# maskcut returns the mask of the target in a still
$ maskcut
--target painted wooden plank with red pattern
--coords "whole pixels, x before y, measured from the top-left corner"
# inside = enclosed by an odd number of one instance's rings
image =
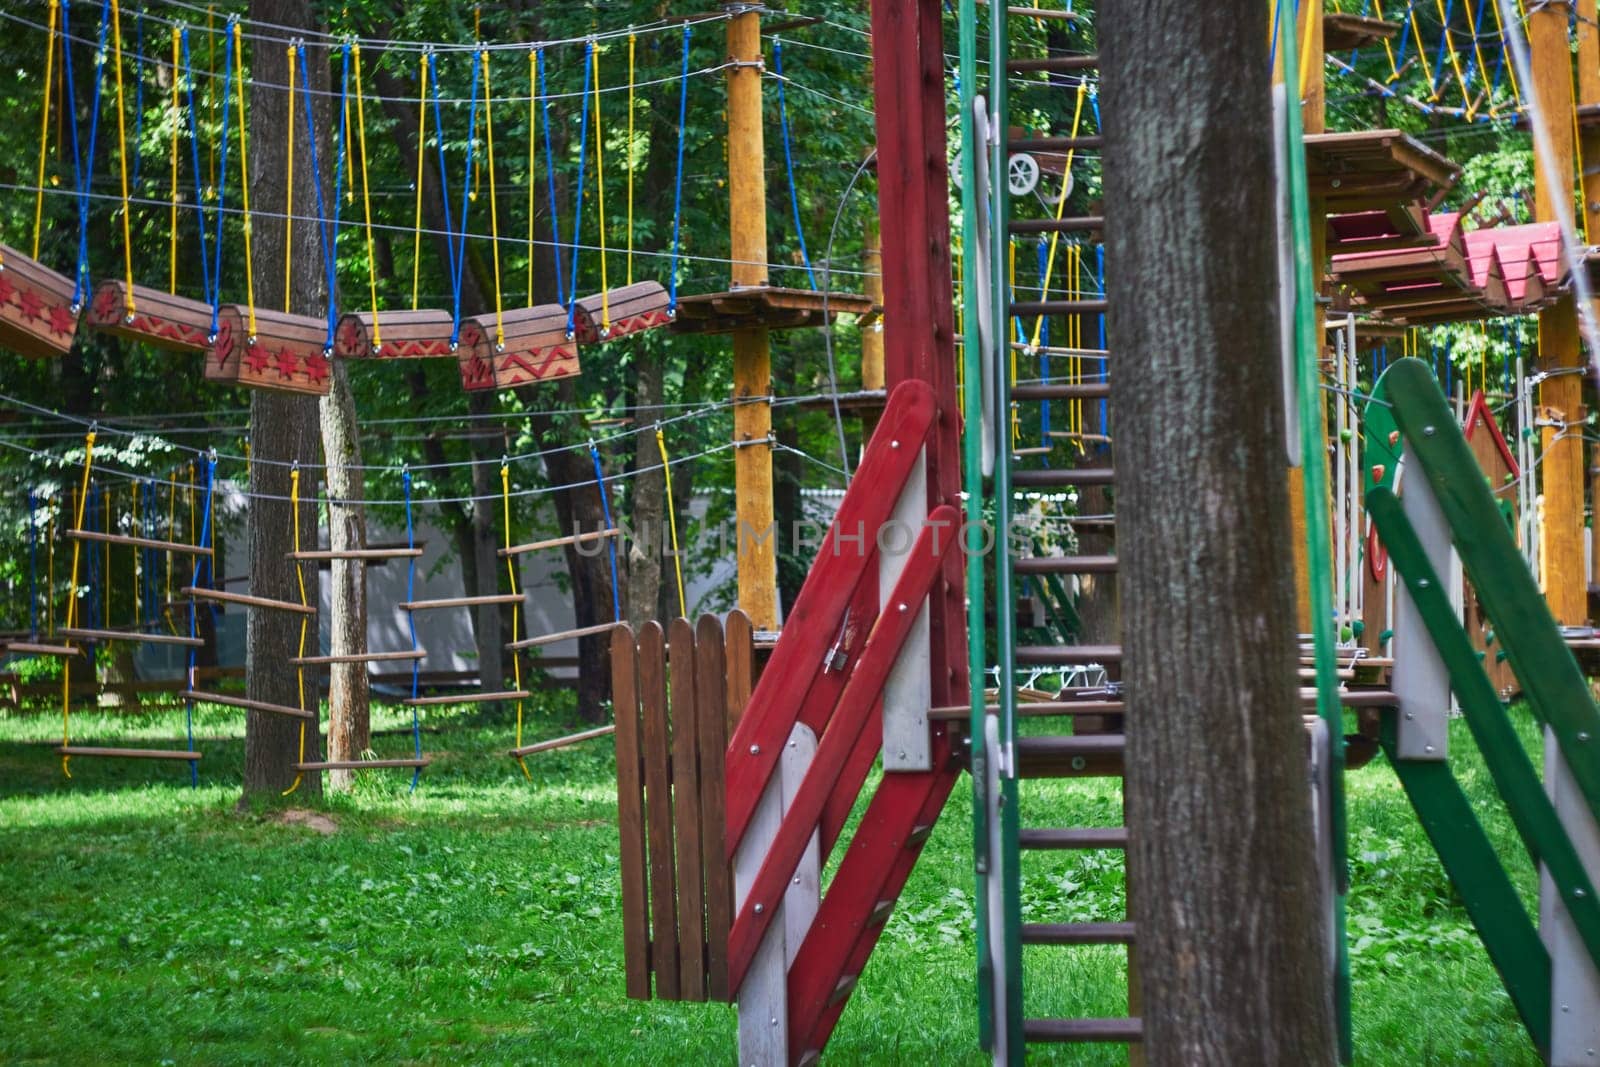
[[[650,329],[670,325],[674,319],[669,295],[662,285],[653,281],[642,281],[578,299],[574,321],[575,339],[582,344],[594,344]]]
[[[457,352],[463,388],[469,391],[505,389],[578,375],[580,368],[577,342],[566,335],[567,311],[562,306],[553,304],[506,311],[497,318],[494,312],[473,317],[477,333],[475,343],[468,347],[463,332],[463,341]]]
[[[739,989],[799,861],[867,721],[870,710],[896,662],[917,617],[919,608],[940,576],[938,564],[953,546],[960,513],[951,505],[942,505],[929,515],[886,604],[839,699],[839,709],[819,743],[816,755],[770,846],[756,878],[734,922],[729,941],[729,976],[732,989]]]
[[[31,358],[45,358],[62,355],[70,350],[77,326],[79,310],[72,305],[75,287],[71,279],[0,243],[0,348]]]
[[[218,329],[205,361],[204,376],[206,381],[300,394],[327,395],[330,389],[330,368],[326,348],[327,320],[259,309],[255,312],[256,334],[250,337],[248,309],[239,305],[223,305],[219,316]]]
[[[136,284],[130,288],[123,280],[106,280],[96,287],[86,315],[87,323],[97,330],[168,351],[191,354],[205,353],[210,347],[212,310],[210,304]]]
[[[825,656],[839,632],[843,616],[874,556],[877,532],[890,515],[933,423],[933,394],[926,383],[908,379],[891,392],[884,413],[785,624],[784,637],[778,642],[729,744],[726,765],[728,828],[726,846],[730,859],[738,847],[762,793],[776,767],[781,748],[800,713],[809,686],[801,684],[821,673]]]
[[[350,313],[341,317],[335,331],[334,355],[344,358],[363,359],[401,359],[457,356],[462,349],[477,345],[482,333],[473,319],[463,320],[461,332],[455,333],[453,315],[447,311],[432,309]]]

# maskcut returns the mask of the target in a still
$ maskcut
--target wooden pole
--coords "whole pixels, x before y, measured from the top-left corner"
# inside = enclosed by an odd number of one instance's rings
[[[778,628],[772,458],[768,441],[771,430],[771,405],[765,398],[771,394],[771,361],[768,329],[762,327],[733,331],[734,420],[738,604],[758,631]],[[765,158],[762,107],[762,51],[758,8],[730,3],[726,47],[730,64],[727,77],[728,148],[732,287],[736,288],[768,285],[767,266]]]
[[[1541,540],[1546,599],[1558,624],[1583,624],[1588,612],[1584,561],[1584,481],[1581,434],[1558,436],[1559,428],[1547,425],[1542,431],[1544,519]],[[1569,190],[1574,169],[1573,89],[1568,24],[1570,13],[1566,4],[1534,5],[1527,21],[1534,87],[1542,108],[1541,119],[1554,150],[1554,160],[1536,159],[1535,219],[1550,222],[1557,217],[1548,190],[1547,167],[1553,168],[1560,187]],[[1539,346],[1544,370],[1558,372],[1540,384],[1539,412],[1543,419],[1580,427],[1584,417],[1580,375],[1567,369],[1580,367],[1578,320],[1573,297],[1569,294],[1539,315]]]
[[[1578,41],[1578,101],[1579,105],[1600,104],[1600,28],[1596,21],[1600,14],[1600,3],[1595,0],[1579,0],[1577,27]],[[1585,172],[1582,176],[1583,217],[1586,227],[1584,232],[1591,235],[1600,233],[1600,173],[1591,161],[1600,161],[1600,128],[1580,129],[1580,151],[1585,163]],[[1600,523],[1590,529],[1591,546],[1589,582],[1600,582]],[[1591,503],[1600,502],[1600,464],[1589,470]]]
[[[866,390],[884,389],[886,381],[884,358],[884,324],[881,315],[863,329],[861,336],[861,389]],[[863,238],[864,294],[881,308],[883,300],[881,233],[877,216],[872,214],[867,221]],[[869,440],[878,422],[878,410],[868,407],[862,417],[862,442]]]

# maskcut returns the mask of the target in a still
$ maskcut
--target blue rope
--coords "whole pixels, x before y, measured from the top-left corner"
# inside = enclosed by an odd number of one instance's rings
[[[571,267],[568,280],[569,294],[567,309],[566,335],[570,339],[574,334],[576,311],[576,291],[578,280],[578,263],[580,247],[586,152],[589,128],[589,98],[594,56],[594,43],[591,39],[586,46],[583,90],[581,97],[580,152],[578,162],[576,198],[572,229]]]
[[[412,505],[412,475],[408,469],[402,472],[405,506],[407,546],[410,550],[415,547]],[[413,735],[415,758],[419,760],[423,757],[420,734],[420,719],[418,707],[413,703]],[[407,579],[407,602],[414,600],[417,557],[413,555],[409,557]],[[420,685],[420,659],[412,659],[411,697],[414,702],[418,698]],[[407,613],[412,652],[419,650],[414,611]],[[420,778],[420,766],[414,769],[410,790],[414,791]]]
[[[1441,30],[1441,40],[1436,55],[1434,70],[1434,84],[1430,85],[1430,102],[1436,99],[1439,91],[1437,83],[1445,72],[1444,66],[1447,44],[1449,40],[1449,25],[1453,9],[1454,0],[1447,0],[1444,18]]]
[[[611,530],[613,526],[600,456],[596,445],[591,440],[589,450],[595,472],[606,528]],[[614,621],[621,622],[620,598],[617,573],[616,538],[607,538],[612,585],[611,589],[614,609]]]
[[[787,118],[785,90],[782,61],[782,44],[780,39],[774,38],[773,48],[775,77],[777,82],[780,126],[786,169],[786,174],[796,235],[803,263],[812,289],[817,290],[816,278],[810,261],[804,236],[793,165],[790,129]]]
[[[675,314],[677,306],[678,266],[680,250],[680,234],[685,141],[686,137],[686,117],[691,30],[691,24],[684,23],[682,35],[682,66],[680,74],[680,86],[673,219],[673,231],[669,277],[669,314]]]
[[[91,550],[87,554],[87,572],[86,576],[87,596],[86,614],[90,625],[101,616],[99,565],[100,553]],[[99,524],[101,490],[97,487],[91,486],[86,499],[85,516],[85,529],[96,530]]]
[[[340,113],[333,201],[331,253],[325,247],[325,261],[327,297],[327,332],[324,348],[325,354],[332,352],[338,319],[337,302],[337,247],[341,224],[342,195],[348,140],[347,118],[349,113],[348,97],[351,57],[351,46],[347,41],[342,50],[342,64],[339,109]],[[314,126],[308,126],[308,131],[314,130]],[[319,186],[319,212],[321,207]]]
[[[1036,269],[1040,282],[1040,301],[1047,299],[1046,278],[1049,266],[1048,241],[1041,237],[1036,244]],[[1050,358],[1047,350],[1049,343],[1049,317],[1045,316],[1041,319],[1039,363],[1039,378],[1047,383],[1050,379]],[[1049,399],[1043,399],[1040,404],[1041,434],[1041,445],[1049,445],[1051,414]],[[1047,455],[1044,464],[1049,465]]]
[[[542,131],[548,204],[551,222],[551,233],[554,246],[553,255],[556,281],[555,290],[558,302],[564,289],[562,262],[561,234],[555,184],[553,154],[550,132],[549,98],[546,89],[546,78],[544,60],[544,49],[535,50],[539,100],[542,112]]]
[[[1476,45],[1478,39],[1474,36],[1474,47],[1467,57],[1467,68],[1464,81],[1467,86],[1471,86],[1475,71],[1477,55],[1479,50]],[[1483,17],[1485,0],[1478,0],[1473,18],[1475,26],[1481,27]]]
[[[104,74],[104,56],[109,25],[110,0],[103,0],[95,63],[96,69],[89,141],[86,153],[81,154],[76,122],[72,122],[75,189],[79,203],[79,238],[72,304],[75,309],[81,307],[89,292],[88,234],[90,209],[89,186],[95,157]],[[76,100],[74,72],[71,56],[71,35],[67,23],[68,3],[64,1],[62,5],[63,50],[69,100]]]
[[[141,7],[135,18],[135,29],[136,33],[135,48],[136,63],[135,76],[135,110],[134,155],[132,163],[132,183],[137,186],[140,181],[142,166],[142,152],[138,149],[142,142],[142,134],[144,115],[144,22],[145,10]]]
[[[1410,23],[1416,0],[1408,0],[1405,16],[1400,21],[1403,31],[1399,35],[1400,39],[1400,45],[1396,57],[1396,71],[1404,68],[1409,41],[1409,37],[1404,30]]]
[[[39,602],[37,556],[37,510],[38,498],[36,492],[30,488],[27,495],[28,517],[28,544],[30,579],[29,618],[30,638],[36,642],[39,634],[38,619],[38,606]]]
[[[213,495],[217,459],[213,455],[207,457],[202,524],[198,544],[203,547],[210,547],[212,536],[211,526]],[[206,585],[209,586],[214,575],[210,571],[209,556],[197,554],[191,585],[202,589],[202,573],[207,574]],[[194,700],[187,700],[185,705],[187,746],[189,751],[194,751],[193,723]],[[197,663],[197,647],[190,645],[188,659],[188,689],[193,690]],[[189,638],[197,638],[197,621],[195,601],[191,596],[189,604]],[[198,773],[196,761],[189,761],[192,787],[198,787]],[[215,611],[213,607],[212,612],[213,626],[215,626]]]
[[[1101,297],[1105,298],[1105,276],[1104,245],[1097,245],[1096,250],[1096,261],[1095,272],[1097,288]],[[1107,349],[1106,314],[1102,312],[1097,315],[1098,348],[1102,353]],[[1108,436],[1108,403],[1103,397],[1099,402],[1099,432]],[[1099,378],[1102,383],[1108,380],[1108,360],[1101,357]],[[1095,109],[1098,123],[1098,108]]]
[[[331,345],[335,327],[333,294],[336,280],[335,249],[331,247],[327,215],[320,176],[320,165],[315,128],[313,108],[309,87],[310,80],[305,53],[304,44],[298,44],[295,50],[301,71],[301,91],[310,151],[317,208],[318,229],[324,260],[324,270],[329,296],[329,331],[327,345]]]
[[[224,120],[222,125],[218,175],[215,237],[212,250],[213,258],[209,287],[213,303],[211,330],[213,336],[217,333],[221,307],[220,288],[222,261],[224,211],[228,152],[230,139],[228,135],[229,125],[226,120],[226,105],[232,86],[235,59],[234,36],[228,31],[225,46],[225,68],[223,94],[224,108]],[[230,17],[229,26],[234,22]]]
[[[141,580],[142,598],[145,618],[140,621],[147,625],[152,625],[158,621],[158,606],[154,603],[156,594],[155,565],[156,553],[151,549],[145,546],[141,551]],[[153,539],[155,534],[154,512],[158,506],[154,482],[147,478],[141,486],[141,536]]]
[[[1269,49],[1269,69],[1276,65],[1276,51],[1279,33],[1279,24],[1283,0],[1275,0],[1273,8]]]
[[[447,243],[447,269],[453,288],[457,285],[453,269],[454,261],[454,230],[451,211],[444,138],[442,132],[442,113],[438,90],[438,77],[434,53],[430,51],[425,54],[431,83],[433,111],[435,120],[435,135],[439,158],[438,173],[440,185],[440,200],[443,208]],[[459,330],[460,312],[460,296],[458,286],[454,291],[454,326]],[[425,145],[418,144],[419,153],[425,151]]]
[[[475,141],[469,137],[462,190],[459,233],[453,226],[448,204],[449,198],[442,120],[436,66],[433,54],[429,52],[428,61],[433,83],[433,99],[440,164],[441,198],[445,203],[447,249],[453,294],[453,322],[451,340],[452,349],[458,344],[461,321],[461,292],[467,235],[467,223],[470,201],[471,175]],[[469,118],[469,130],[475,130],[480,64],[475,60],[472,64]]]
[[[1491,103],[1499,91],[1504,73],[1507,54],[1506,46],[1502,37],[1502,45],[1497,58],[1490,95]]]
[[[186,92],[189,108],[188,120],[191,161],[195,188],[194,209],[197,215],[204,296],[206,304],[216,307],[216,301],[211,288],[211,278],[206,265],[209,259],[207,249],[207,229],[205,217],[204,194],[198,147],[198,111],[194,90],[195,79],[191,67],[188,31],[186,26],[180,30]],[[215,331],[215,315],[212,330]]]

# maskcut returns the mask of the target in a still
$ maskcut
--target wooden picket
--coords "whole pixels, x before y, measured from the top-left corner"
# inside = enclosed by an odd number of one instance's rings
[[[673,620],[665,630],[656,622],[646,623],[636,635],[626,623],[615,626],[612,639],[626,991],[630,999],[731,1000],[727,950],[733,915],[732,871],[726,859],[725,753],[728,737],[749,696],[753,662],[753,627],[741,612],[733,612],[725,623],[715,615]]]

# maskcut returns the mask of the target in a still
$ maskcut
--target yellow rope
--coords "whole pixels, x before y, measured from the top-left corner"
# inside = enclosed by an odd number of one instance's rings
[[[125,287],[124,302],[125,317],[130,320],[136,312],[133,285],[130,212],[126,128],[122,55],[122,42],[120,30],[120,13],[118,0],[109,0],[113,27],[113,51],[117,98],[117,119],[119,142],[120,185],[122,202],[121,223],[124,246]]]
[[[39,254],[44,186],[44,175],[47,153],[51,92],[51,82],[56,41],[59,0],[49,0],[49,28],[47,40],[47,55],[36,180],[35,186],[36,194],[32,248],[32,257],[37,259]]]
[[[104,587],[108,589],[114,588],[112,577],[112,545],[107,541],[102,547],[103,571]],[[112,507],[113,494],[108,488],[104,496],[104,513],[102,517],[103,532],[111,533],[113,528]],[[109,629],[111,625],[111,596],[105,596],[102,602],[102,620],[105,628]]]
[[[1074,243],[1069,248],[1068,272],[1071,278],[1068,299],[1078,300],[1081,296],[1081,266],[1082,250],[1080,244]],[[1084,451],[1082,440],[1083,414],[1081,398],[1073,398],[1070,408],[1070,428],[1075,434],[1074,440],[1080,452]],[[1069,345],[1075,350],[1080,346],[1082,325],[1081,315],[1073,315],[1069,321]],[[1081,382],[1081,358],[1074,354],[1069,361],[1069,380],[1074,384]]]
[[[301,550],[300,509],[300,469],[297,463],[291,470],[291,518],[293,551],[298,554]],[[303,560],[295,559],[293,563],[297,581],[301,606],[309,606]],[[301,621],[297,658],[305,658],[311,616],[302,614]],[[302,711],[307,710],[305,675],[305,666],[297,664],[298,706]],[[298,762],[305,763],[305,750],[307,735],[307,719],[301,719],[298,742]],[[294,781],[281,795],[287,796],[297,790],[303,780],[303,772],[297,772]]]
[[[476,202],[481,185],[481,172],[482,166],[481,157],[474,155],[473,162],[472,187],[469,194],[469,198],[472,202]],[[474,29],[474,42],[481,45],[482,40],[481,23],[481,5],[475,4],[473,9]],[[470,139],[475,142],[478,136],[477,119],[474,114],[472,128],[470,132]],[[485,98],[487,101],[488,95],[486,90]]]
[[[53,514],[48,518],[47,529],[47,587],[52,594],[46,597],[47,609],[47,633],[54,635],[55,631],[55,607],[53,598],[55,567],[55,519]]]
[[[602,338],[610,333],[609,292],[607,269],[607,250],[603,148],[604,134],[601,117],[600,49],[596,44],[593,51],[594,124],[595,129],[596,171],[598,195],[598,224],[600,253],[602,318],[600,334]]]
[[[420,77],[419,100],[419,118],[417,142],[417,169],[415,187],[416,192],[414,222],[413,259],[413,282],[411,300],[411,310],[416,310],[418,306],[420,267],[420,242],[422,231],[422,208],[424,169],[424,162],[426,154],[426,130],[428,91],[428,57],[425,52],[419,57]]]
[[[503,461],[500,471],[502,490],[503,531],[506,563],[511,595],[518,595],[518,587],[515,558],[511,551],[511,530],[509,484],[509,465]],[[523,740],[524,704],[523,698],[518,698],[516,711],[515,748],[521,749]],[[512,645],[520,640],[520,625],[521,603],[520,599],[512,603]],[[514,688],[518,693],[522,690],[519,652],[512,650]],[[525,762],[525,758],[519,755],[516,759],[526,779],[532,779]]]
[[[1313,41],[1318,28],[1317,21],[1309,10],[1306,13],[1299,60],[1299,74],[1298,97],[1303,100],[1306,93],[1309,80],[1311,63],[1310,58]]]
[[[1587,173],[1585,168],[1578,112],[1578,96],[1575,85],[1571,113],[1572,130],[1577,180],[1577,185],[1581,196],[1584,180]],[[1579,213],[1585,245],[1591,245],[1589,217],[1591,213],[1585,205],[1585,209]],[[1576,82],[1576,67],[1573,71],[1574,82]]]
[[[1392,42],[1387,36],[1382,39],[1391,70],[1390,83],[1398,79],[1398,71]],[[1381,21],[1384,17],[1382,11],[1381,0],[1374,0],[1374,16]]]
[[[1467,2],[1465,6],[1474,53],[1480,80],[1484,86],[1484,91],[1480,96],[1488,98],[1491,118],[1495,115],[1488,69],[1485,63],[1478,35],[1479,31],[1473,4]],[[1467,114],[1469,121],[1473,116],[1476,106],[1469,104]]]
[[[664,432],[658,423],[655,434],[661,460],[665,484],[666,500],[678,596],[680,607],[680,616],[687,618],[686,598],[681,557],[675,511],[670,464],[664,438]]]
[[[251,213],[249,193],[250,187],[248,165],[247,125],[245,113],[244,78],[236,78],[236,95],[240,148],[239,154],[242,192],[242,226],[245,249],[245,268],[247,287],[247,304],[248,336],[253,339],[257,334],[257,323],[253,284],[253,260],[251,248]],[[233,21],[233,33],[236,64],[242,62],[242,27],[238,21]]]
[[[175,515],[176,511],[176,471],[172,471],[168,479],[169,494],[166,529],[166,534],[169,541],[176,541]],[[171,604],[173,599],[172,592],[173,554],[169,549],[165,554],[165,604]],[[170,622],[170,614],[163,608],[162,616]]]
[[[1463,106],[1467,111],[1467,117],[1471,119],[1471,101],[1468,95],[1458,53],[1447,21],[1443,0],[1435,0],[1436,6],[1441,18],[1443,38],[1463,99]],[[1436,92],[1430,97],[1430,101],[1436,101],[1440,95]]]
[[[1011,237],[1008,241],[1008,292],[1014,300],[1017,289],[1016,285],[1017,267],[1017,248],[1015,239]],[[1011,380],[1014,385],[1018,375],[1018,354],[1016,348],[1009,345],[1012,321],[1008,321],[1005,325],[1005,334],[1010,354],[1010,364]],[[1019,317],[1013,316],[1014,321]]]
[[[1520,93],[1513,64],[1506,62],[1505,67],[1508,74],[1509,83],[1512,90],[1514,103],[1520,107]],[[1504,30],[1497,2],[1489,5],[1494,17],[1497,37],[1504,40]]]
[[[630,32],[628,39],[628,119],[626,148],[627,156],[627,236],[626,281],[629,286],[633,283],[635,154],[635,135],[636,35]]]
[[[294,167],[295,137],[296,46],[292,44],[285,49],[288,55],[288,76],[286,205],[284,219],[284,277],[283,310],[287,315],[291,310],[293,242],[292,229],[293,221]]]
[[[492,98],[490,88],[490,67],[489,52],[485,49],[480,51],[484,86],[485,118],[485,127],[490,189],[491,237],[495,308],[496,350],[504,349],[503,309],[497,217],[497,204],[492,115]]]
[[[1423,41],[1415,12],[1414,4],[1408,10],[1410,24],[1416,47],[1416,53],[1422,67],[1425,78],[1431,88],[1434,80],[1426,55],[1427,46]]]
[[[1061,193],[1058,199],[1054,217],[1058,222],[1062,219],[1070,181],[1075,148],[1069,148],[1063,172]],[[1060,235],[1058,231],[1051,234],[1042,291],[1048,295]],[[1074,109],[1071,136],[1076,139],[1080,126],[1087,89],[1087,81],[1080,81]],[[1045,316],[1041,315],[1036,319],[1029,344],[1030,348],[1036,349],[1039,345]]]
[[[138,546],[129,545],[130,569],[133,579],[133,593],[134,609],[133,616],[136,621],[142,620],[142,604],[141,589],[142,559]],[[129,484],[130,498],[130,526],[135,535],[140,535],[141,530],[140,519],[140,481],[136,479]]]
[[[527,304],[533,306],[534,260],[534,229],[536,174],[536,138],[538,109],[537,76],[537,52],[531,49],[528,54],[529,68],[529,120],[527,198],[527,231],[526,235],[527,257]]]
[[[75,515],[74,529],[82,530],[92,466],[94,444],[97,434],[91,429],[85,436],[85,455],[78,496],[75,505]],[[70,629],[75,626],[77,602],[77,585],[82,541],[74,539],[70,582],[67,595],[66,628]],[[70,691],[71,657],[64,657],[62,685],[63,747],[70,745]],[[62,769],[65,776],[70,779],[70,756],[62,755]]]
[[[362,86],[360,45],[356,42],[353,46],[354,71],[356,92],[358,147],[362,163],[362,188],[371,311],[373,320],[371,345],[375,352],[381,348],[381,332],[376,291],[376,268],[368,176],[369,162],[365,141],[364,120],[364,98]]]
[[[179,130],[181,125],[179,103],[179,84],[180,32],[177,26],[171,28],[171,117],[172,129],[170,145],[170,188],[169,249],[169,293],[176,294],[178,213],[179,197]]]

